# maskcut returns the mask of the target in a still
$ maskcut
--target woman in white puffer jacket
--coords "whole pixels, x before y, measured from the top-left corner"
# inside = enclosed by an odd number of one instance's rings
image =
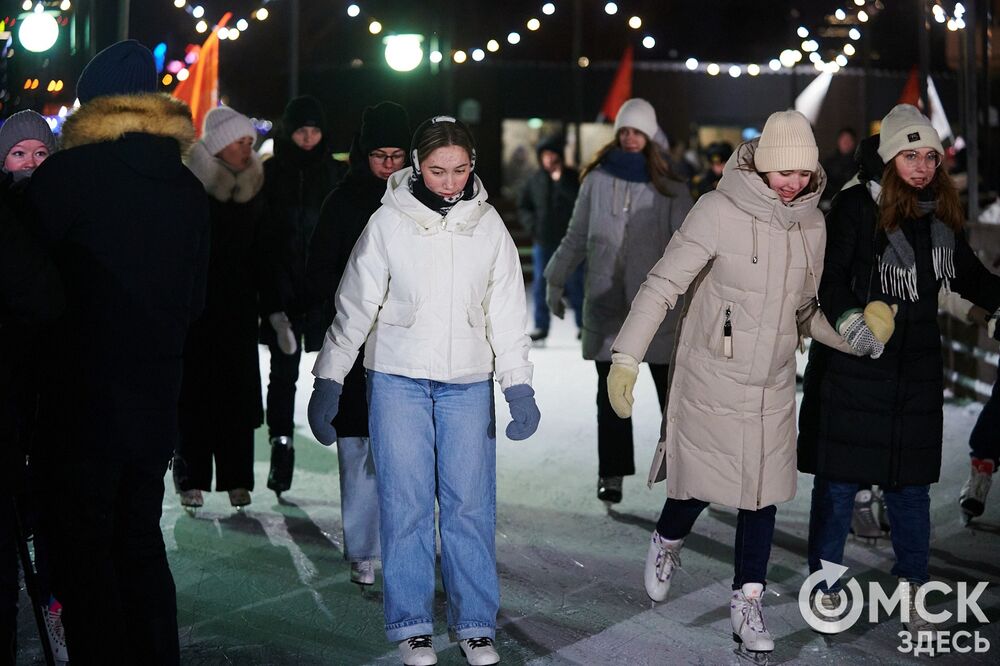
[[[516,247],[474,171],[475,152],[470,131],[452,117],[438,116],[423,123],[413,137],[412,166],[390,176],[382,206],[372,217],[354,249],[336,296],[337,314],[313,370],[317,378],[309,407],[310,424],[318,440],[327,445],[337,438],[331,423],[337,411],[342,383],[363,344],[368,375],[369,427],[378,483],[386,629],[388,640],[397,641],[404,664],[436,664],[432,645],[435,548],[435,498],[439,504],[443,580],[448,597],[448,624],[470,664],[493,664],[500,660],[493,646],[499,594],[495,555],[495,425],[492,374],[501,386],[513,418],[506,431],[510,439],[525,439],[536,430],[540,416],[533,397],[524,286]]]

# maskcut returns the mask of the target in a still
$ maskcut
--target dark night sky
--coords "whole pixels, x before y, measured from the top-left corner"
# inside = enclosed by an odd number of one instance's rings
[[[478,1],[474,0],[381,1],[359,2],[363,13],[358,19],[348,18],[344,0],[301,0],[301,69],[347,67],[353,58],[361,58],[367,66],[384,67],[381,38],[368,35],[366,15],[380,19],[388,31],[454,34],[454,48],[482,47],[491,36],[501,40],[502,50],[488,59],[502,61],[568,61],[572,54],[572,1],[557,1],[554,16],[541,15],[541,0]],[[637,47],[636,60],[683,60],[691,55],[703,61],[765,63],[784,48],[798,46],[795,29],[802,24],[814,32],[837,7],[854,8],[853,0],[655,0],[619,2],[619,13],[613,17],[604,13],[604,0],[583,0],[583,53],[594,62],[616,60],[629,40],[637,43],[644,34],[653,34],[658,44],[651,50]],[[266,113],[278,105],[268,100],[285,94],[289,0],[272,0],[268,5],[270,16],[263,24],[256,21],[237,43],[223,43],[221,74],[222,90],[244,100],[251,100]],[[870,29],[874,63],[879,67],[906,70],[917,60],[915,1],[886,1],[887,7],[861,29]],[[200,42],[192,17],[174,7],[172,0],[132,0],[131,36],[151,45],[165,40],[175,55],[189,42]],[[229,8],[244,16],[260,5],[260,0],[200,0],[211,24]],[[936,65],[943,66],[943,26],[933,25],[932,48]],[[533,15],[543,19],[542,29],[533,34],[524,28],[524,21]],[[519,30],[523,39],[518,46],[508,46],[503,37],[512,30]],[[642,17],[645,25],[637,32],[624,25],[633,13]],[[845,41],[841,37],[820,41],[839,51]],[[477,67],[471,61],[462,67]]]

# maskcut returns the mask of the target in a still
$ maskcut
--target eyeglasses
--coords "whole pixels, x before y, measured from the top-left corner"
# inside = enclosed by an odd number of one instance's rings
[[[911,168],[915,168],[919,165],[923,165],[927,168],[933,170],[940,166],[941,162],[941,155],[935,151],[928,152],[925,156],[915,151],[906,151],[901,153],[905,164]]]
[[[369,153],[369,157],[379,162],[391,161],[394,162],[402,162],[405,158],[406,154],[404,152],[400,151],[392,153],[387,153],[380,151],[376,151]]]

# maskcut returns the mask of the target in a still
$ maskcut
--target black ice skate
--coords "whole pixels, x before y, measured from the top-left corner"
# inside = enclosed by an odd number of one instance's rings
[[[291,487],[294,465],[295,454],[292,437],[288,436],[278,436],[270,438],[271,452],[270,469],[267,482],[267,487],[275,492],[278,498]]]
[[[599,477],[597,492],[597,498],[610,505],[622,502],[622,489],[623,477],[619,476],[610,476],[608,477]]]

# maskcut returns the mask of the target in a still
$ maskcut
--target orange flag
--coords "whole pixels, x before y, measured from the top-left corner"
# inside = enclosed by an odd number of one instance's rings
[[[210,110],[218,105],[218,85],[219,41],[216,30],[213,30],[201,47],[199,58],[195,65],[189,68],[189,76],[174,89],[173,96],[187,103],[191,109],[196,133],[200,136],[204,117]],[[223,28],[232,17],[232,12],[226,12],[218,23],[217,28]]]
[[[922,109],[923,105],[920,95],[920,90],[919,71],[916,65],[911,68],[909,76],[896,104],[909,104]]]
[[[605,100],[600,114],[604,119],[612,121],[616,118],[618,112],[623,103],[632,97],[633,46],[629,45],[626,49],[621,60],[613,81]]]

